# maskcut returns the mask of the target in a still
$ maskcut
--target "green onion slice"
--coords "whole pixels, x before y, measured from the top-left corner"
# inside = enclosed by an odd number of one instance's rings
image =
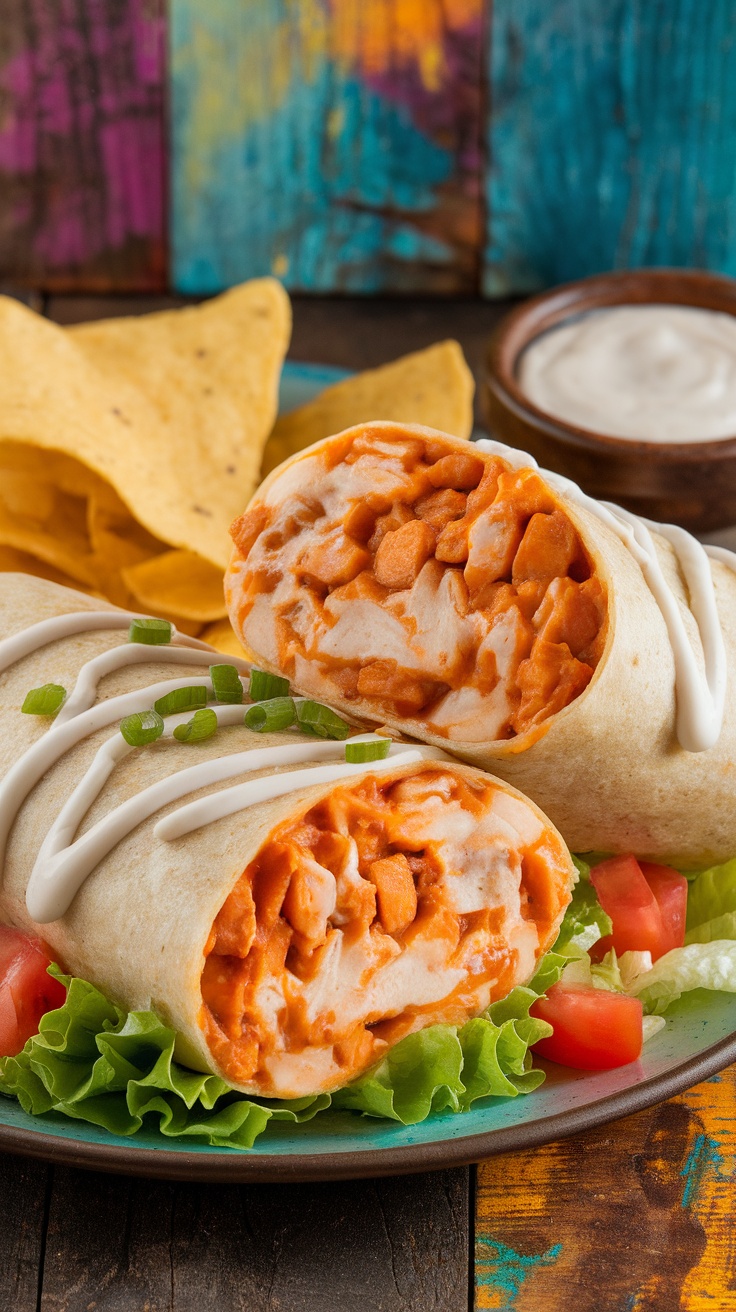
[[[288,697],[290,690],[289,680],[258,669],[252,669],[249,684],[249,696],[252,702],[257,702]]]
[[[30,690],[25,697],[21,709],[23,713],[42,716],[53,716],[57,714],[67,697],[67,692],[63,686],[51,683]]]
[[[214,696],[219,703],[239,704],[243,702],[243,687],[236,667],[228,664],[216,664],[209,667],[210,676],[212,680]]]
[[[216,713],[212,708],[207,707],[197,710],[192,718],[185,724],[177,726],[173,731],[174,738],[181,742],[194,743],[200,742],[209,738],[216,732],[218,725]]]
[[[347,738],[351,731],[350,726],[330,707],[315,701],[307,700],[296,704],[296,710],[298,725],[302,732],[324,739],[330,739],[341,740]]]
[[[149,645],[163,645],[170,644],[172,639],[173,627],[169,621],[156,618],[139,618],[132,621],[129,627],[129,641]]]
[[[164,716],[206,706],[208,698],[207,688],[198,686],[189,686],[178,689],[174,689],[154,702],[154,709],[160,716]]]
[[[124,718],[120,724],[120,732],[127,743],[132,746],[142,746],[153,742],[162,736],[164,728],[163,717],[154,710],[147,710],[142,712],[132,714]]]
[[[378,741],[349,741],[345,743],[345,757],[347,763],[363,763],[388,758],[392,740],[388,738],[383,738]]]
[[[251,705],[245,713],[244,722],[250,729],[260,733],[276,732],[286,729],[295,722],[297,713],[295,703],[291,697],[277,697]]]

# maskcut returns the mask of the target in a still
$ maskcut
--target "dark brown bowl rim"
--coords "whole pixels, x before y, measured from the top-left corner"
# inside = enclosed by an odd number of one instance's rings
[[[580,1133],[655,1105],[716,1074],[736,1060],[736,1031],[669,1071],[591,1103],[524,1124],[450,1140],[385,1149],[314,1154],[298,1152],[291,1155],[206,1154],[91,1143],[8,1126],[0,1126],[0,1150],[83,1169],[133,1176],[206,1183],[290,1183],[364,1178],[415,1173],[461,1166],[503,1153],[536,1147]]]
[[[515,371],[521,353],[537,336],[579,314],[606,306],[638,304],[674,304],[714,310],[736,316],[736,279],[703,271],[668,268],[644,268],[635,270],[603,273],[553,287],[523,302],[504,317],[489,338],[486,356],[486,381],[503,404],[529,425],[549,436],[599,455],[603,452],[643,457],[662,463],[718,462],[736,457],[736,435],[700,442],[666,444],[618,437],[586,429],[561,420],[536,407],[521,389]]]

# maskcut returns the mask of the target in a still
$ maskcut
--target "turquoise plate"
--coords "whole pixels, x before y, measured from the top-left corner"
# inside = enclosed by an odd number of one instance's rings
[[[546,1064],[547,1081],[532,1095],[482,1100],[464,1115],[437,1114],[418,1126],[406,1127],[349,1113],[329,1114],[303,1126],[274,1125],[247,1151],[180,1145],[152,1130],[142,1130],[130,1141],[55,1114],[36,1118],[26,1115],[14,1101],[0,1098],[0,1148],[91,1169],[175,1179],[222,1181],[290,1181],[346,1178],[418,1171],[466,1163],[492,1154],[542,1144],[654,1104],[710,1076],[736,1060],[736,996],[698,991],[684,997],[668,1016],[666,1027],[646,1044],[641,1061],[610,1072],[576,1073]],[[283,372],[281,407],[289,410],[344,374],[339,370],[304,364],[288,364]]]

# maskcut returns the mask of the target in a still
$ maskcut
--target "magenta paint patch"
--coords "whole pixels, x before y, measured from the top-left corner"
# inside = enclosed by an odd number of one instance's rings
[[[164,0],[63,0],[51,7],[46,0],[3,0],[16,12],[3,20],[12,37],[12,52],[0,72],[0,91],[5,110],[0,123],[0,214],[12,265],[2,273],[38,281],[77,276],[81,286],[87,273],[93,285],[152,287],[161,283],[164,230]]]

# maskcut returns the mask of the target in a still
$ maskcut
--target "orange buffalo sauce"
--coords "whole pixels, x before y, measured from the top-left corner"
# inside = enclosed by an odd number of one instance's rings
[[[607,609],[605,591],[578,532],[556,495],[533,469],[513,470],[502,458],[459,449],[451,439],[410,437],[405,430],[367,427],[333,439],[289,467],[272,483],[267,501],[256,502],[232,527],[236,551],[226,581],[232,620],[247,649],[294,680],[301,691],[383,716],[420,721],[431,733],[456,741],[498,741],[537,731],[586,689],[604,647]]]
[[[570,862],[565,846],[532,806],[474,770],[430,763],[395,780],[380,774],[340,788],[301,817],[278,826],[249,865],[217,916],[207,948],[201,983],[205,1034],[211,1053],[226,1077],[261,1094],[288,1097],[341,1087],[372,1065],[404,1034],[437,1022],[462,1023],[530,977],[540,956],[549,946],[569,897]]]

